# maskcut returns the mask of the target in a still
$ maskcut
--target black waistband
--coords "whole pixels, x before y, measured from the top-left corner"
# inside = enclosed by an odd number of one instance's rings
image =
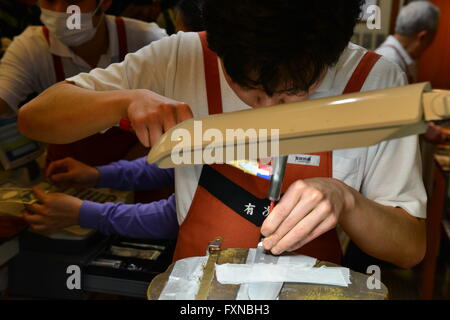
[[[215,170],[210,166],[205,165],[203,168],[200,179],[199,184],[216,198],[227,206],[233,211],[260,228],[269,211],[270,201],[267,199],[260,199],[233,182]]]

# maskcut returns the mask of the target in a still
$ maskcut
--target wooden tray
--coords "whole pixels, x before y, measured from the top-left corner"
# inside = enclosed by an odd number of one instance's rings
[[[382,283],[380,289],[368,289],[367,282],[369,275],[351,271],[350,277],[352,284],[347,287],[294,283],[285,283],[279,296],[279,300],[383,300],[388,298],[388,288]],[[221,285],[214,276],[207,300],[234,300],[239,290],[239,285]],[[157,300],[166,284],[174,265],[173,263],[165,272],[155,277],[150,284],[147,290],[147,296],[149,300]],[[217,264],[232,263],[240,264],[245,263],[249,249],[222,249],[218,258]],[[323,261],[318,261],[316,266],[336,266],[338,265]]]

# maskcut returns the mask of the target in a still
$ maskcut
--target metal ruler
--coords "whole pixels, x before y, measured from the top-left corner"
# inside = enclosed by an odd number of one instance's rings
[[[200,284],[199,289],[196,296],[196,300],[207,300],[215,274],[215,266],[217,262],[221,252],[221,248],[222,238],[218,236],[214,241],[210,242],[208,246],[209,257],[207,262],[203,269],[203,275]]]

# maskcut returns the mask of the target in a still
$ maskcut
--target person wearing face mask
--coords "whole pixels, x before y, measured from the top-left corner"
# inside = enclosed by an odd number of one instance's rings
[[[99,26],[101,26],[104,18],[104,14],[98,14],[103,0],[97,2],[96,9],[92,12],[80,13],[79,17],[79,26],[73,28],[69,28],[68,25],[71,18],[67,16],[67,12],[60,12],[47,9],[41,6],[41,20],[47,29],[54,36],[67,46],[73,48],[75,48],[88,43],[92,40],[97,33]],[[71,11],[70,6],[66,10]],[[75,20],[71,22],[75,23]]]
[[[107,203],[101,204],[88,201],[84,201],[69,195],[56,193],[45,195],[37,188],[34,188],[47,210],[45,215],[41,212],[37,212],[33,206],[27,206],[27,211],[35,213],[31,215],[25,212],[24,217],[34,231],[56,231],[66,227],[79,224],[86,228],[95,229],[106,235],[115,234],[134,238],[169,239],[176,238],[178,227],[176,212],[175,195],[172,194],[165,199],[148,203],[125,204],[119,203]],[[158,171],[157,176],[151,172],[157,169],[153,166],[146,165],[145,156],[132,162],[122,160],[103,166],[93,167],[71,158],[67,158],[52,162],[46,170],[46,176],[51,182],[68,186],[85,188],[106,186],[111,188],[125,190],[151,190],[156,187],[160,188],[164,186],[171,187],[174,182],[174,173],[172,169]],[[199,31],[204,29],[202,13],[202,7],[204,0],[182,0],[177,8],[177,31]],[[139,179],[133,174],[137,171],[141,173]],[[83,211],[78,207],[83,202]],[[123,164],[128,167],[122,171]]]
[[[195,33],[179,32],[175,35],[150,44],[138,52],[127,56],[124,63],[73,77],[50,88],[22,108],[19,114],[19,128],[24,135],[44,142],[59,143],[76,140],[117,124],[124,118],[128,118],[140,140],[146,146],[154,145],[165,131],[190,118],[262,107],[405,85],[407,77],[396,64],[376,54],[349,42],[361,13],[362,0],[333,0],[311,1],[285,0],[206,0],[203,9],[205,32]],[[277,255],[290,250],[326,261],[340,263],[342,252],[336,229],[338,224],[356,244],[370,255],[405,268],[412,267],[421,261],[425,253],[425,216],[426,194],[421,180],[417,135],[360,148],[328,151],[306,156],[300,153],[287,164],[281,199],[270,214],[265,218],[270,203],[267,198],[268,181],[225,164],[179,167],[174,170],[176,217],[179,227],[174,260],[204,255],[208,242],[221,235],[223,248],[256,248],[262,233],[264,248]],[[126,187],[154,183],[168,173],[143,161],[116,163],[115,169],[100,175],[102,185],[115,182]],[[38,192],[42,203],[33,205],[28,213],[40,214],[38,225],[49,212],[49,199]],[[71,130],[61,122],[71,116],[78,130]],[[76,211],[84,210],[82,201],[72,207]],[[98,220],[109,219],[107,211]],[[300,160],[311,156],[315,161]],[[254,210],[248,212],[249,204]]]
[[[147,23],[132,19],[116,17],[104,14],[113,1],[109,0],[84,0],[74,1],[58,0],[52,1],[42,0],[38,2],[41,11],[41,20],[44,26],[30,26],[12,42],[0,63],[0,114],[4,117],[11,117],[16,115],[19,106],[31,95],[40,93],[50,86],[67,78],[83,72],[88,72],[95,68],[105,68],[111,64],[122,61],[127,53],[136,51],[152,42],[167,36],[166,32],[154,23]],[[122,159],[138,148],[139,143],[135,135],[113,128],[103,133],[96,134],[86,139],[69,144],[48,146],[47,163],[70,156],[92,165],[101,165]],[[67,118],[66,125],[70,126],[71,121]],[[76,7],[69,8],[72,4]]]

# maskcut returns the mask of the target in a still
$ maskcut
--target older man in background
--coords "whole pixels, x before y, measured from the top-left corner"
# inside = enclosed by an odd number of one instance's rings
[[[417,81],[417,62],[425,51],[433,43],[438,27],[440,14],[440,10],[434,5],[427,1],[415,1],[402,8],[396,22],[395,34],[388,37],[386,41],[375,51],[398,64],[407,75],[410,83]]]
[[[417,69],[418,61],[426,50],[433,42],[435,38],[439,24],[440,12],[439,8],[427,1],[414,1],[402,8],[397,19],[396,25],[395,34],[388,37],[384,43],[375,51],[399,65],[406,74],[408,78],[409,83],[417,82]],[[430,196],[433,184],[434,168],[434,153],[436,148],[435,144],[443,142],[446,138],[440,126],[430,123],[427,132],[420,138],[423,169],[423,179],[429,196]]]

